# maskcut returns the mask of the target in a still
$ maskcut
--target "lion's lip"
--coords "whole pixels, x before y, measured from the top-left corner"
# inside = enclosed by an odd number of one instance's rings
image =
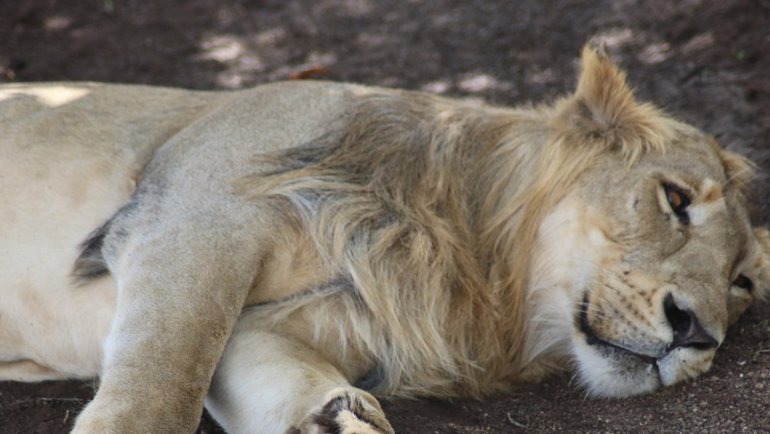
[[[652,365],[657,368],[660,357],[651,356],[646,354],[639,353],[624,347],[602,339],[596,335],[588,323],[587,312],[589,304],[588,303],[588,294],[586,293],[580,306],[578,323],[581,331],[586,337],[586,343],[589,345],[596,345],[612,349],[621,353],[630,355],[635,357],[642,361],[643,363]]]

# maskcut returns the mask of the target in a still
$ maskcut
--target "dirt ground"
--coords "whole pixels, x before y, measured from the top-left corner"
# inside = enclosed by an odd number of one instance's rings
[[[603,35],[611,54],[627,69],[641,99],[651,100],[676,115],[714,134],[724,145],[752,156],[764,172],[770,167],[770,2],[766,0],[583,0],[473,0],[306,0],[183,1],[95,0],[76,2],[61,0],[0,1],[0,81],[88,80],[177,86],[202,89],[231,89],[312,73],[326,79],[419,89],[510,104],[552,98],[572,88],[579,48],[592,35]],[[541,384],[523,386],[506,395],[479,401],[401,401],[384,403],[385,409],[399,433],[613,432],[698,432],[703,433],[770,432],[770,304],[754,307],[731,331],[710,372],[700,379],[646,396],[623,400],[588,400],[566,374]],[[0,383],[0,433],[65,433],[94,390],[91,381],[34,384]],[[757,184],[755,220],[768,221],[770,183],[765,176]],[[200,433],[222,432],[210,421],[203,419]]]

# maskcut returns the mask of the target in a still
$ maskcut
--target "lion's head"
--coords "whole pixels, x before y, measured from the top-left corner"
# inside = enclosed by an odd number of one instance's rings
[[[740,156],[719,147],[714,139],[690,126],[673,120],[649,105],[636,103],[622,73],[604,56],[587,47],[583,55],[583,69],[576,93],[554,106],[554,123],[567,158],[586,159],[575,184],[539,224],[530,295],[536,313],[529,321],[529,348],[533,355],[550,351],[574,361],[579,377],[593,396],[626,396],[645,392],[697,376],[708,370],[730,324],[757,298],[764,296],[768,283],[768,231],[751,228],[744,195],[753,172],[750,164]]]

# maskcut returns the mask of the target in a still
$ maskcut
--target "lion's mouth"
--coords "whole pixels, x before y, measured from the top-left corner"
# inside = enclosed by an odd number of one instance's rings
[[[600,347],[611,353],[617,354],[619,356],[630,356],[646,365],[650,365],[657,370],[659,369],[658,364],[659,358],[636,352],[632,350],[604,340],[597,335],[590,326],[588,321],[587,312],[589,307],[588,294],[586,291],[580,306],[578,322],[580,330],[585,336],[587,345]]]

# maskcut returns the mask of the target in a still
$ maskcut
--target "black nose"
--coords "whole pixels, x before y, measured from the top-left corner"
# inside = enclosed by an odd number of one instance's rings
[[[664,301],[664,306],[665,314],[673,331],[673,339],[668,348],[669,351],[679,347],[693,347],[697,349],[704,349],[716,348],[719,342],[711,336],[700,324],[697,317],[692,311],[680,309],[674,301],[672,294],[668,294]]]

